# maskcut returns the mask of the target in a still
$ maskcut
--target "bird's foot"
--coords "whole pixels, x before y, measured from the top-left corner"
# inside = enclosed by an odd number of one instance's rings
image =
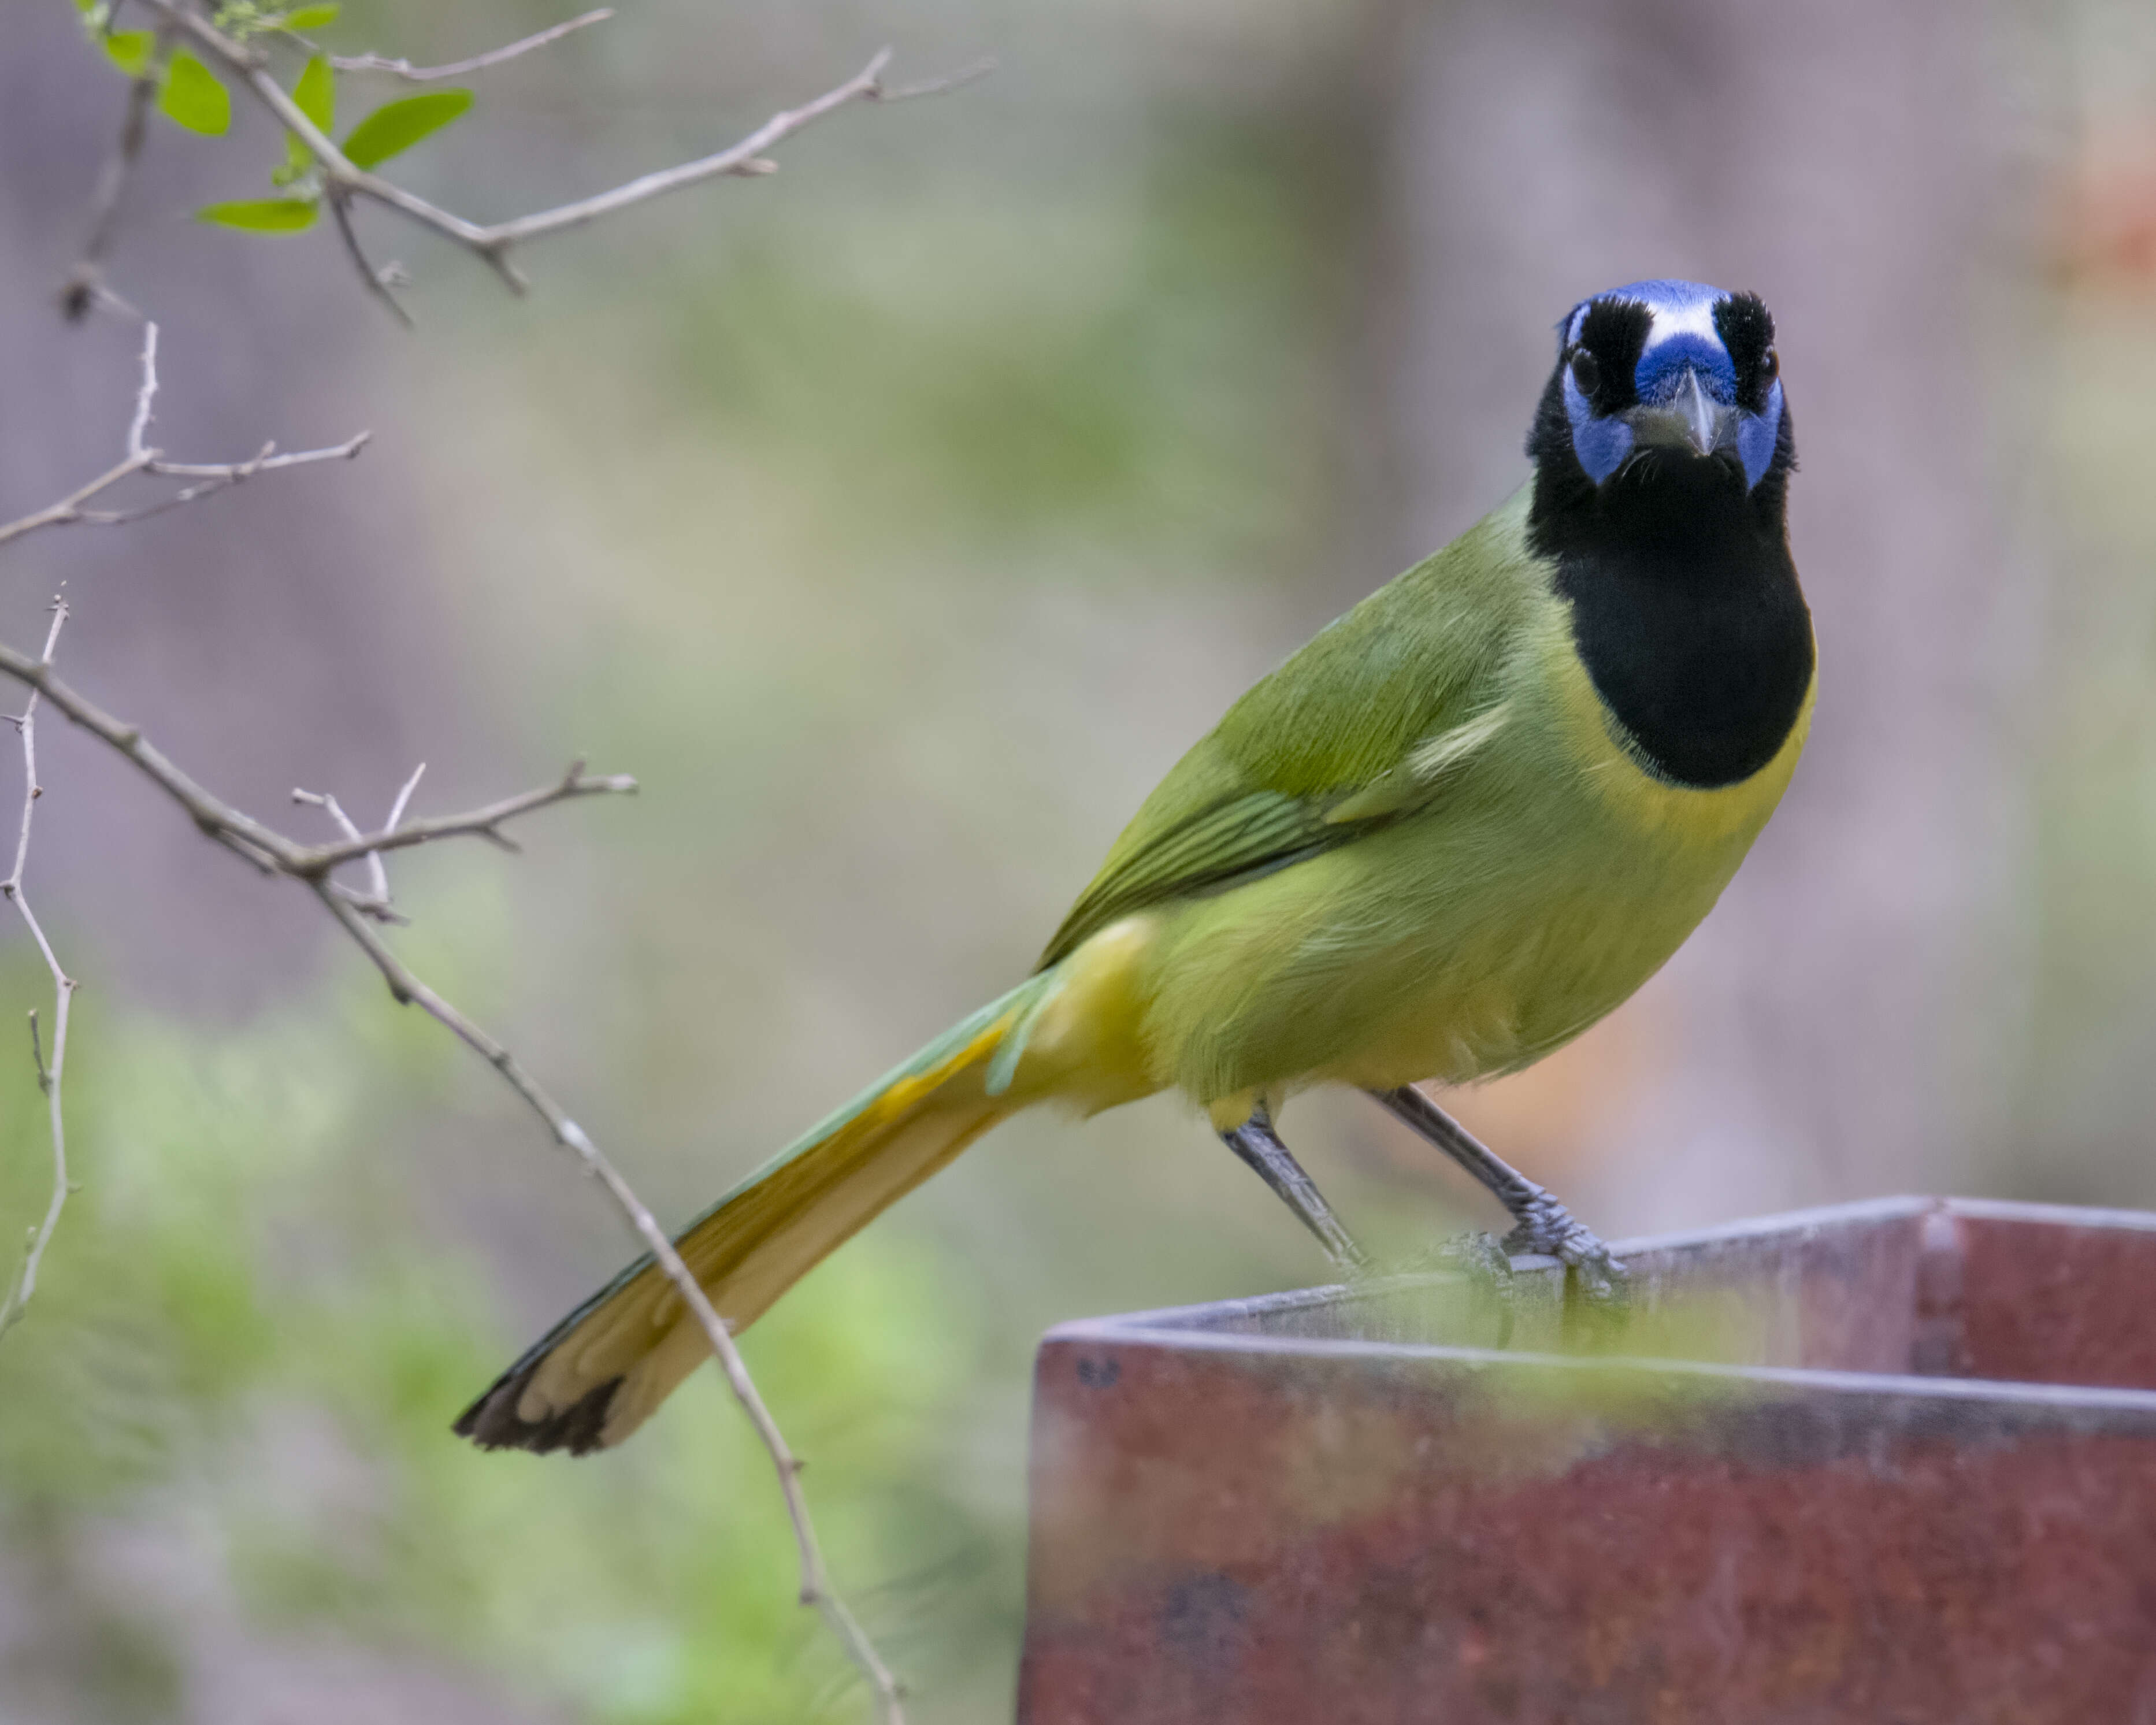
[[[1471,1230],[1439,1240],[1406,1259],[1389,1265],[1387,1273],[1394,1275],[1462,1271],[1491,1291],[1509,1292],[1512,1281],[1512,1265],[1502,1244],[1490,1232]]]
[[[1435,1265],[1462,1270],[1492,1294],[1509,1297],[1513,1278],[1510,1259],[1497,1237],[1485,1230],[1470,1230],[1440,1240],[1427,1255]]]
[[[1422,1250],[1411,1259],[1394,1267],[1396,1273],[1442,1271],[1462,1275],[1467,1285],[1467,1307],[1494,1318],[1494,1333],[1476,1343],[1502,1348],[1509,1345],[1513,1327],[1515,1284],[1510,1260],[1499,1240],[1487,1231],[1472,1230],[1446,1237]]]
[[[1564,1205],[1548,1192],[1538,1191],[1515,1213],[1517,1225],[1502,1243],[1502,1250],[1513,1255],[1539,1255],[1556,1258],[1568,1268],[1568,1279],[1592,1305],[1614,1307],[1621,1303],[1629,1271],[1599,1238],[1574,1219]]]

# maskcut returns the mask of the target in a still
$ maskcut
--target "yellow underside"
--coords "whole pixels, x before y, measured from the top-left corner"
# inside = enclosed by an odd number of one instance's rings
[[[1559,1047],[1618,1006],[1667,960],[1711,908],[1785,790],[1809,731],[1811,696],[1774,759],[1747,781],[1708,790],[1676,785],[1651,774],[1609,718],[1567,639],[1543,644],[1549,720],[1564,732],[1565,783],[1537,788],[1549,842],[1516,833],[1503,798],[1490,805],[1481,839],[1460,830],[1478,818],[1472,806],[1435,810],[1427,829],[1409,824],[1218,896],[1137,915],[1101,932],[1069,960],[1073,982],[1034,1030],[1019,1075],[1027,1089],[1053,1091],[1082,1076],[1074,1103],[1087,1111],[1178,1086],[1223,1129],[1246,1120],[1255,1105],[1329,1081],[1380,1089],[1427,1080],[1463,1085],[1519,1069]]]

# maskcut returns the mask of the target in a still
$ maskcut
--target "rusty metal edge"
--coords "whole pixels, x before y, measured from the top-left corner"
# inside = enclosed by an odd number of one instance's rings
[[[1467,1283],[1461,1271],[1424,1271],[1389,1276],[1374,1276],[1363,1281],[1322,1284],[1267,1294],[1070,1321],[1050,1330],[1043,1339],[1055,1337],[1069,1328],[1108,1324],[1124,1329],[1183,1333],[1209,1333],[1219,1324],[1250,1317],[1270,1317],[1319,1308],[1376,1301],[1416,1290]],[[1557,1278],[1563,1268],[1555,1258],[1524,1255],[1511,1260],[1515,1277]]]
[[[1902,1220],[1937,1212],[1975,1219],[2156,1232],[2156,1212],[2002,1200],[1903,1194],[1779,1213],[1697,1229],[1623,1239],[1610,1245],[1615,1256],[1671,1251],[1783,1235],[1815,1233],[1843,1224]],[[1272,1316],[1459,1280],[1457,1271],[1417,1271],[1404,1275],[1374,1276],[1366,1282],[1322,1284],[1300,1289],[1073,1321],[1047,1332],[1051,1337],[1074,1326],[1108,1324],[1137,1329],[1203,1332],[1225,1319]],[[1512,1260],[1515,1276],[1547,1276],[1560,1269],[1556,1259],[1524,1255]]]
[[[1923,1200],[1950,1215],[1973,1219],[2152,1233],[2156,1233],[2156,1212],[2095,1207],[2058,1205],[2022,1201],[1956,1198]]]
[[[1219,1327],[1224,1321],[1259,1318],[1462,1281],[1457,1271],[1425,1271],[1231,1300],[1074,1321],[1054,1327],[1042,1337],[1040,1358],[1059,1344],[1133,1346],[1277,1358],[1428,1363],[1451,1366],[1674,1376],[1728,1385],[1848,1394],[1905,1396],[1933,1402],[1990,1403],[2016,1408],[2156,1416],[2156,1389],[2033,1384],[2007,1380],[1731,1364],[1656,1356],[1580,1355],[1419,1343],[1259,1335]],[[2066,1226],[2120,1227],[2156,1232],[2156,1214],[2030,1203],[1902,1195],[1755,1218],[1726,1226],[1627,1239],[1612,1247],[1620,1256],[1815,1230],[1853,1222],[1889,1221],[1936,1213]],[[1560,1268],[1553,1259],[1524,1257],[1514,1260],[1515,1275],[1552,1275]]]
[[[1579,1355],[1421,1344],[1256,1336],[1203,1330],[1130,1327],[1112,1318],[1060,1325],[1045,1336],[1043,1344],[1101,1346],[1328,1360],[1363,1359],[1394,1364],[1414,1362],[1459,1367],[1679,1377],[1713,1383],[1845,1394],[1906,1396],[1924,1400],[2004,1404],[2037,1410],[2071,1409],[2156,1417],[2156,1390],[1793,1368],[1751,1367],[1651,1356]]]
[[[1205,1333],[1222,1320],[1268,1317],[1460,1280],[1459,1272],[1440,1271],[1371,1277],[1367,1282],[1325,1284],[1276,1292],[1071,1321],[1050,1330],[1044,1340],[1087,1326],[1110,1325],[1128,1329]],[[1611,1244],[1616,1256],[1815,1231],[1851,1222],[1888,1221],[1919,1216],[1947,1205],[1976,1203],[1915,1195],[1899,1195],[1775,1214],[1701,1229],[1629,1238]],[[2061,1206],[1998,1204],[1986,1209],[2010,1219],[2076,1220],[2083,1217],[2129,1216],[2156,1226],[2156,1219],[2137,1212],[2083,1211]],[[1553,1276],[1561,1267],[1554,1258],[1523,1255],[1511,1260],[1515,1276]]]

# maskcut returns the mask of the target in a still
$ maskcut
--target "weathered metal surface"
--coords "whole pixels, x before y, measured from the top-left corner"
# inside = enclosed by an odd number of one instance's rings
[[[1021,1725],[2156,1725],[2156,1215],[1901,1199],[1625,1245],[1639,1287],[1634,1326],[1612,1337],[1564,1309],[1554,1266],[1522,1260],[1523,1296],[1501,1350],[1502,1315],[1446,1275],[1071,1325],[1048,1336],[1037,1364],[1029,1612],[1018,1713]]]

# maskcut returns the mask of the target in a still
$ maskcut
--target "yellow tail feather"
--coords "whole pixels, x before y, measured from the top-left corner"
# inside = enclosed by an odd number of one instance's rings
[[[990,1093],[990,1061],[1051,981],[1040,976],[968,1019],[742,1184],[677,1237],[677,1249],[732,1331],[740,1332],[819,1261],[892,1203],[947,1164],[980,1133],[1038,1096]],[[563,1321],[466,1410],[454,1429],[484,1446],[583,1452],[618,1444],[639,1426],[709,1353],[708,1341],[672,1285],[648,1255]]]

